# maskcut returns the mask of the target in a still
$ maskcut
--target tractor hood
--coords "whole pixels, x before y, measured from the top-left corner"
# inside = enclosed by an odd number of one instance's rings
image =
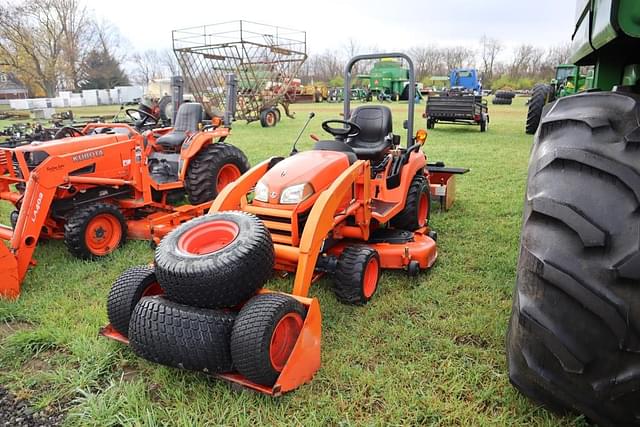
[[[327,188],[341,173],[349,167],[349,161],[346,154],[332,151],[321,151],[313,150],[299,153],[282,160],[270,169],[259,181],[268,188],[268,204],[279,204],[280,197],[283,191],[289,187],[300,184],[310,184],[315,194]]]
[[[72,137],[48,141],[35,141],[30,144],[15,148],[14,151],[27,152],[45,152],[49,155],[62,155],[80,152],[96,148],[100,148],[113,143],[129,140],[130,136],[126,134],[107,134],[103,135],[91,135],[79,137]]]

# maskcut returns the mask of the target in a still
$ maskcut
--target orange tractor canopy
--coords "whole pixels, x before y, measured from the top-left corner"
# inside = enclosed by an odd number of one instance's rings
[[[413,133],[414,104],[409,102],[405,148],[400,145],[400,136],[393,133],[391,112],[389,107],[365,105],[352,110],[347,96],[344,105],[344,120],[327,120],[321,125],[333,138],[316,142],[312,151],[298,152],[294,149],[288,158],[272,157],[255,166],[221,191],[206,216],[187,223],[175,230],[162,241],[156,252],[155,275],[165,297],[137,302],[130,325],[140,325],[149,305],[161,304],[195,315],[219,319],[233,312],[229,335],[222,334],[216,345],[230,348],[230,363],[208,366],[187,363],[177,356],[170,360],[156,357],[162,336],[156,341],[146,339],[157,330],[149,316],[142,331],[137,326],[127,334],[115,324],[121,316],[110,315],[111,324],[102,330],[103,335],[124,342],[131,342],[135,352],[150,360],[214,372],[221,377],[271,395],[279,395],[310,381],[320,366],[321,314],[318,300],[308,295],[312,284],[325,275],[331,277],[336,298],[347,304],[365,305],[375,294],[382,269],[402,269],[412,276],[430,268],[437,259],[436,233],[430,228],[431,188],[427,160],[422,150],[428,134],[423,130]],[[293,290],[288,295],[262,289],[256,292],[254,276],[262,270],[261,261],[269,256],[268,268],[283,274],[294,274]],[[348,63],[345,74],[345,93],[350,87],[352,67],[357,61],[391,57],[406,60],[410,70],[409,99],[415,99],[414,63],[402,53],[357,56]],[[211,269],[208,281],[197,282],[197,277],[176,274],[198,268],[206,262]],[[244,277],[233,289],[221,291],[231,281],[234,268]],[[219,259],[236,256],[235,260],[216,273],[215,266]],[[244,285],[248,291],[222,303],[222,299]],[[270,249],[251,250],[251,244],[261,239],[266,241]],[[225,312],[207,311],[196,307],[222,307]],[[440,166],[439,173],[452,175],[457,171]],[[120,294],[121,281],[112,287],[112,296]],[[254,227],[253,237],[245,236],[246,227]],[[258,288],[269,278],[268,273],[264,273]],[[252,261],[243,266],[244,257]]]
[[[11,226],[0,225],[0,238],[9,244],[0,243],[0,297],[17,298],[20,292],[20,285],[30,265],[36,264],[32,258],[38,239],[63,239],[70,252],[79,258],[94,259],[107,255],[123,244],[127,238],[159,241],[167,232],[191,218],[204,214],[219,191],[249,168],[248,161],[240,149],[223,142],[231,131],[217,119],[205,122],[202,106],[196,103],[186,103],[180,107],[174,127],[150,130],[143,133],[127,124],[115,123],[95,123],[86,125],[81,131],[70,127],[59,135],[60,139],[9,147],[0,145],[0,200],[7,200],[16,207],[11,216]],[[186,193],[190,205],[181,204]]]

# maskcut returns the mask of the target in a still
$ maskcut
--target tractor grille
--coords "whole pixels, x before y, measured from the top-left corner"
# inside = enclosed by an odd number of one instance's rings
[[[246,206],[246,211],[256,216],[261,219],[271,234],[273,242],[276,243],[292,246],[298,246],[298,235],[294,236],[293,233],[294,226],[293,225],[292,211],[282,210],[252,206],[252,205]]]

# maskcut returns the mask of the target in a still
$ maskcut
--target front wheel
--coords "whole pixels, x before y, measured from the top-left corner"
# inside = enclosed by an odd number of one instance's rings
[[[528,108],[525,130],[527,134],[534,134],[538,128],[541,119],[544,106],[549,102],[549,98],[552,90],[550,86],[545,84],[538,84],[533,89],[532,95],[529,101]]]
[[[333,289],[336,296],[340,301],[346,304],[357,305],[362,305],[367,303],[373,296],[377,290],[381,269],[380,258],[378,252],[370,247],[362,246],[351,246],[345,248],[338,260],[337,268],[334,274],[334,285]]]
[[[66,220],[64,227],[64,241],[70,253],[81,259],[96,259],[108,255],[124,244],[126,240],[127,228],[126,220],[118,207],[108,203],[98,202],[89,205],[77,208]]]

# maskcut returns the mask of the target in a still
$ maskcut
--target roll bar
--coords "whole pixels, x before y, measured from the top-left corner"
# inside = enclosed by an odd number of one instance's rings
[[[350,59],[345,68],[344,77],[344,120],[350,120],[350,105],[351,83],[352,77],[351,72],[354,65],[359,61],[376,59],[393,58],[397,58],[404,59],[407,63],[409,67],[409,88],[408,97],[409,101],[407,127],[407,148],[412,145],[413,137],[413,130],[415,103],[415,93],[416,89],[414,64],[410,57],[403,53],[394,52],[390,53],[381,53],[357,55]]]

